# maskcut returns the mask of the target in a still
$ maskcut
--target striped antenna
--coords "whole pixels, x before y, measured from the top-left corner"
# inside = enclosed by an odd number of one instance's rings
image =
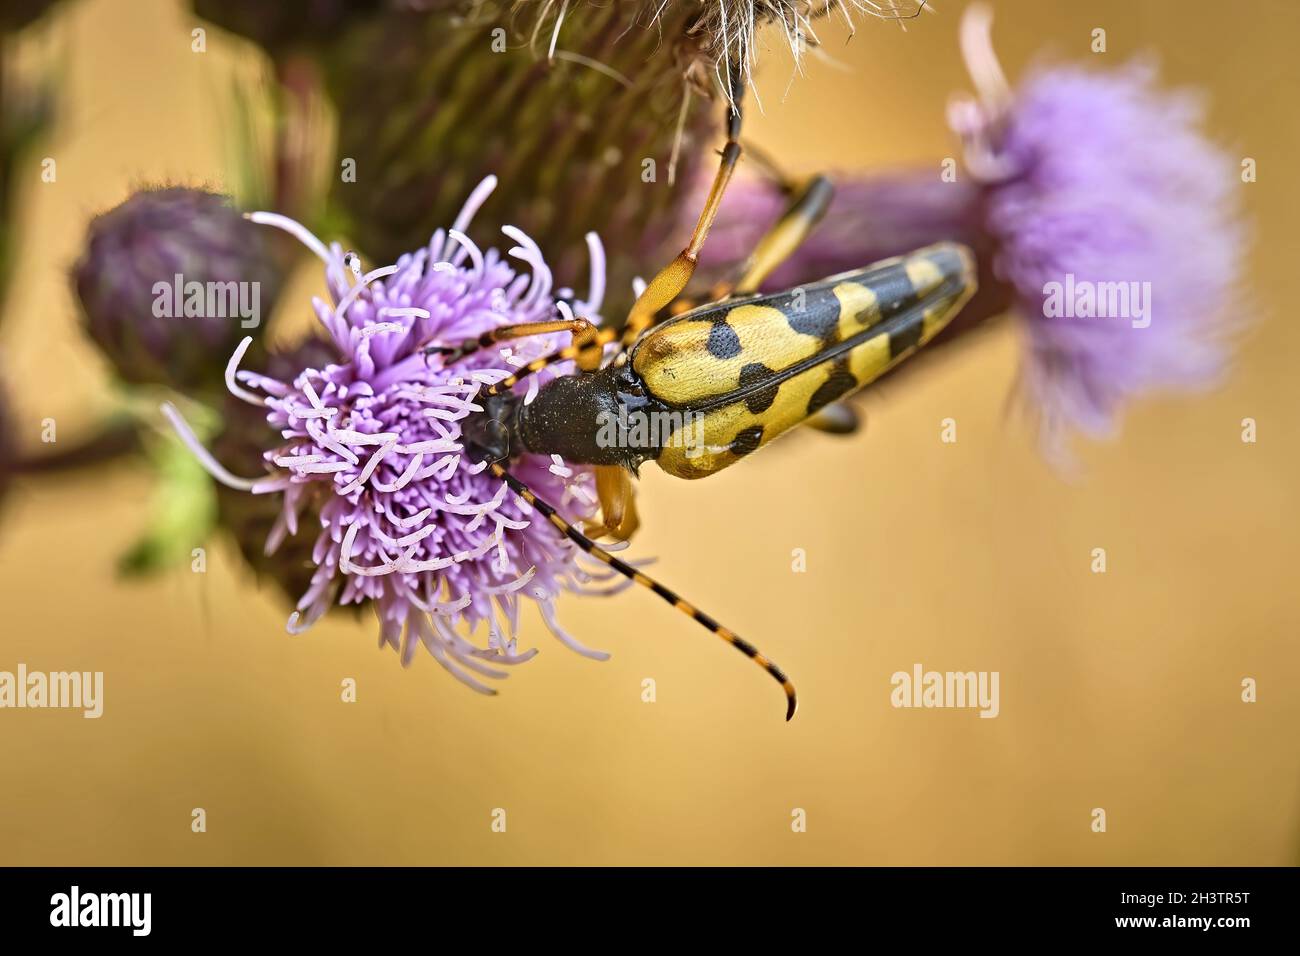
[[[793,717],[797,708],[796,692],[792,683],[780,668],[745,640],[650,577],[606,551],[558,514],[555,508],[535,495],[532,491],[497,462],[489,465],[492,474],[506,482],[510,488],[544,516],[563,534],[580,548],[636,583],[650,590],[734,647],[761,667],[781,685],[787,699],[787,722]]]

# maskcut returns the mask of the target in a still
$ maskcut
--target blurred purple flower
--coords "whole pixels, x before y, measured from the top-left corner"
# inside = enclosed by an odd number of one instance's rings
[[[282,508],[267,542],[268,553],[297,532],[300,513],[318,514],[321,528],[311,557],[316,571],[289,622],[290,632],[302,632],[334,605],[373,602],[380,619],[380,641],[399,649],[405,664],[421,642],[439,663],[476,691],[493,692],[474,676],[505,677],[484,661],[515,665],[537,652],[517,652],[515,630],[523,598],[535,601],[554,636],[578,652],[601,660],[608,655],[581,647],[556,621],[554,601],[564,587],[579,587],[596,576],[578,564],[580,552],[503,483],[464,457],[460,422],[473,411],[477,390],[508,376],[516,367],[561,347],[567,336],[536,336],[474,353],[448,367],[421,350],[432,343],[457,345],[495,327],[553,317],[559,307],[548,267],[533,240],[508,226],[505,232],[517,244],[508,254],[530,265],[532,276],[519,274],[494,250],[481,251],[462,231],[496,183],[490,178],[473,194],[452,230],[436,232],[427,247],[400,258],[397,264],[349,280],[350,259],[336,243],[328,248],[296,223],[279,216],[255,213],[252,219],[294,232],[324,261],[331,301],[313,304],[338,361],[308,366],[281,380],[237,368],[246,346],[237,348],[225,373],[230,392],[259,407],[283,442],[262,455],[270,473],[256,480],[234,477],[206,453],[174,407],[164,406],[165,414],[218,481],[257,494],[282,494]],[[538,456],[524,456],[511,471],[574,522],[591,519],[597,510],[592,469]],[[603,255],[593,234],[592,292],[574,306],[596,321],[603,296]],[[472,643],[457,630],[462,622],[472,629],[487,622],[486,648]]]
[[[985,188],[984,228],[996,244],[995,273],[1013,287],[1029,335],[1025,385],[1048,426],[1065,422],[1095,436],[1111,432],[1126,401],[1153,390],[1199,388],[1213,382],[1228,358],[1225,338],[1241,308],[1240,290],[1246,241],[1235,161],[1201,135],[1202,107],[1193,95],[1160,91],[1150,64],[1132,64],[1111,72],[1070,67],[1039,68],[1012,94],[1008,90],[992,50],[989,13],[978,7],[969,10],[962,26],[963,50],[980,99],[953,103],[949,119],[966,144],[967,168]],[[1098,317],[1056,315],[1047,307],[1051,285],[1096,290],[1117,282],[1145,295],[1145,315]]]
[[[786,287],[868,264],[945,238],[974,247],[981,265],[981,291],[941,338],[946,341],[1014,305],[1026,328],[1024,388],[1049,440],[1059,439],[1066,425],[1097,437],[1111,432],[1126,402],[1149,392],[1206,387],[1226,364],[1233,312],[1239,312],[1245,241],[1234,161],[1200,134],[1201,110],[1192,96],[1158,90],[1153,69],[1140,63],[1107,72],[1064,66],[1037,69],[1015,92],[1008,89],[991,48],[988,15],[974,6],[962,24],[962,47],[980,98],[954,101],[949,120],[965,144],[966,175],[945,183],[934,168],[837,179],[838,193],[825,219],[767,286]],[[778,219],[787,199],[765,181],[737,179],[710,238],[709,255],[733,264],[742,261],[765,226]],[[1107,290],[1105,283],[1121,283],[1142,297],[1143,316],[1095,317],[1055,314],[1059,298],[1047,309],[1050,290]]]

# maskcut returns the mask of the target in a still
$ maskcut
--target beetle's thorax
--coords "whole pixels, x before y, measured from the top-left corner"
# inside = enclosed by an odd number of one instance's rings
[[[516,417],[521,449],[540,454],[557,454],[566,461],[584,464],[619,465],[635,471],[642,462],[658,457],[660,446],[629,425],[660,404],[648,394],[640,380],[627,364],[618,364],[594,371],[556,378],[541,388],[533,401],[519,406]]]

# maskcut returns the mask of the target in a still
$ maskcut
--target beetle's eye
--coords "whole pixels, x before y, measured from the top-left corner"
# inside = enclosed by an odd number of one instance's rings
[[[643,394],[642,382],[626,363],[618,369],[617,386],[620,391],[638,396]]]

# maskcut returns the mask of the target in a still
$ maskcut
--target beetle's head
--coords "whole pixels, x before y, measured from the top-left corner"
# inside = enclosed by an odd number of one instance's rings
[[[515,423],[520,398],[511,392],[505,392],[479,401],[484,410],[466,417],[461,424],[461,438],[466,455],[472,462],[505,462],[522,452],[522,448],[512,446],[518,444]]]
[[[659,449],[629,425],[650,404],[639,381],[625,364],[589,372],[555,378],[540,389],[534,400],[519,409],[519,432],[526,450],[542,454],[557,454],[568,462],[601,465],[619,465],[635,471],[642,462],[658,455]]]

